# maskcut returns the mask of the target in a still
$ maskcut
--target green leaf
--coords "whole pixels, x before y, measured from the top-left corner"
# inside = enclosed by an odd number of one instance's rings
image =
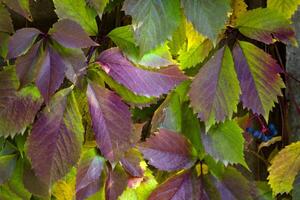
[[[265,43],[270,44],[276,41],[276,39],[286,43],[290,40],[294,44],[296,44],[295,35],[294,29],[290,26],[290,20],[288,20],[277,11],[272,9],[266,8],[257,8],[244,13],[237,19],[236,24],[236,28],[238,28],[241,33],[248,37]]]
[[[9,34],[0,32],[0,56],[4,58],[7,56],[8,50],[9,37]],[[1,8],[1,4],[0,6]],[[0,12],[1,14],[1,10]],[[1,15],[0,17],[1,19]]]
[[[13,172],[15,168],[16,162],[16,154],[12,154],[10,155],[4,155],[0,156],[0,184],[2,184],[7,180],[9,179]]]
[[[299,172],[294,182],[293,187],[292,195],[293,199],[299,199],[300,197],[300,175]]]
[[[95,11],[86,4],[85,0],[78,0],[74,1],[70,0],[54,0],[55,11],[59,18],[68,18],[75,21],[80,24],[85,31],[91,35],[96,35],[98,31],[97,24],[95,18],[97,14]]]
[[[171,41],[168,42],[168,46],[170,47],[170,51],[172,55],[176,56],[181,48],[182,48],[186,41],[186,21],[185,17],[182,16],[182,18],[180,24],[173,34],[172,37]]]
[[[155,48],[159,45],[166,41],[171,36],[178,26],[180,22],[181,17],[180,12],[180,5],[179,0],[166,0],[162,1],[150,0],[127,0],[124,2],[123,9],[127,15],[131,15],[133,19],[133,25],[135,34],[135,38],[140,48],[142,54],[151,50]]]
[[[200,70],[194,79],[191,85],[191,88],[189,92],[192,108],[198,113],[198,117],[205,122],[207,131],[211,126],[217,122],[222,122],[226,119],[231,119],[233,113],[237,111],[237,105],[239,101],[240,91],[239,83],[237,77],[234,67],[233,59],[230,51],[228,47],[224,47],[217,52],[215,54]]]
[[[255,183],[256,189],[255,200],[274,200],[274,198],[272,196],[272,191],[270,187],[267,183],[268,182],[258,181],[256,182]]]
[[[12,19],[11,20],[10,14],[6,8],[0,3],[0,31],[2,32],[11,33],[13,32],[13,28]]]
[[[278,153],[271,161],[271,165],[268,170],[269,174],[268,179],[270,184],[273,191],[273,195],[276,195],[282,193],[289,193],[293,188],[293,184],[296,176],[300,170],[300,142],[296,142],[291,144],[287,146]]]
[[[224,123],[218,124],[214,126],[209,129],[208,133],[202,134],[202,139],[204,147],[207,153],[212,156],[215,160],[223,162],[226,165],[231,164],[235,164],[239,163],[248,169],[247,165],[244,158],[244,143],[245,141],[243,135],[242,136],[243,130],[238,126],[237,122],[232,120],[233,121],[225,121]]]
[[[267,7],[271,9],[273,9],[277,12],[282,14],[283,15],[287,18],[290,19],[293,15],[297,9],[300,4],[300,0],[268,0],[267,3]]]
[[[230,10],[230,0],[216,0],[212,1],[202,0],[182,0],[182,4],[187,18],[194,26],[199,32],[208,37],[215,42],[217,38],[218,34],[221,30],[221,29],[225,27],[225,22],[227,19],[228,13]]]
[[[103,13],[106,6],[109,2],[109,0],[87,0],[87,3],[94,8],[100,17],[101,18]]]

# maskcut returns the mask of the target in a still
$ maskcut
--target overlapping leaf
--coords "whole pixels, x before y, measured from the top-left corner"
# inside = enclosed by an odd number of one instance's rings
[[[207,131],[215,122],[220,122],[225,120],[227,118],[231,118],[233,113],[237,110],[237,105],[239,101],[240,89],[239,84],[236,73],[234,69],[234,65],[232,56],[230,51],[228,47],[224,47],[217,52],[200,70],[193,81],[189,93],[191,104],[194,109],[198,114],[199,118],[205,122]]]
[[[291,144],[287,146],[282,150],[272,159],[271,164],[271,165],[268,170],[269,174],[268,179],[272,189],[274,195],[281,193],[288,193],[292,190],[294,181],[297,175],[300,170],[300,142],[296,142]]]
[[[117,200],[118,198],[126,188],[128,179],[128,177],[126,173],[123,168],[119,165],[117,165],[112,171],[112,169],[110,170],[106,181],[105,190],[105,194],[106,200]]]
[[[82,125],[81,118],[76,100],[71,88],[67,88],[56,93],[51,100],[48,105],[39,116],[33,127],[28,139],[28,155],[31,160],[32,166],[39,179],[45,184],[49,186],[57,180],[61,178],[68,173],[72,166],[76,164],[80,156],[84,130]]]
[[[94,132],[95,132],[97,144],[105,158],[106,158],[111,162],[118,161],[123,155],[132,145],[134,139],[134,135],[132,133],[132,124],[129,109],[127,105],[121,101],[121,98],[111,91],[101,87],[93,83],[89,83],[87,91],[87,95],[92,122]]]
[[[181,0],[184,10],[185,14],[187,18],[194,26],[200,33],[210,38],[211,40],[216,41],[218,34],[225,25],[225,22],[227,18],[227,14],[230,10],[230,0],[217,0],[213,1],[199,0]]]
[[[117,48],[111,48],[101,53],[97,60],[104,71],[109,75],[116,81],[129,89],[133,92],[139,95],[146,96],[153,96],[158,97],[161,95],[167,93],[171,89],[181,82],[187,79],[187,78],[176,66],[172,66],[155,71],[149,71],[141,69],[136,67],[124,57],[121,51]]]
[[[202,141],[205,148],[206,152],[212,156],[215,160],[223,162],[225,165],[238,163],[248,168],[244,158],[244,139],[242,133],[243,131],[238,125],[235,121],[224,121],[226,122],[211,127],[208,133],[202,134]]]
[[[162,1],[150,0],[127,0],[124,2],[123,9],[127,15],[131,15],[133,19],[133,25],[135,33],[135,37],[138,44],[142,53],[142,54],[151,50],[161,44],[169,38],[176,29],[180,22],[180,5],[179,0],[166,0]]]
[[[0,155],[0,185],[2,184],[10,178],[14,170],[16,165],[17,155],[15,154],[10,154],[8,155]]]
[[[268,119],[269,113],[272,108],[277,100],[277,96],[281,96],[281,89],[285,87],[279,73],[283,71],[282,70],[275,60],[268,54],[262,50],[250,43],[239,41],[235,46],[233,50],[233,54],[235,65],[235,67],[240,84],[242,93],[241,98],[244,107],[251,109],[255,113],[260,114],[264,116],[267,121]]]
[[[109,2],[109,0],[87,0],[87,3],[94,8],[100,17],[100,19],[104,11],[105,7]]]
[[[10,15],[10,14],[2,4],[0,2],[0,30],[1,32],[12,33],[13,31],[13,26],[12,21]]]
[[[30,12],[29,5],[29,0],[0,0],[11,9],[17,13],[21,15],[27,19],[27,20],[31,21],[33,20]]]
[[[251,10],[246,12],[239,17],[236,22],[236,26],[242,34],[248,37],[268,44],[272,43],[277,39],[284,42],[288,42],[289,40],[293,43],[296,43],[295,38],[295,33],[293,29],[290,25],[290,21],[288,20],[277,11],[272,9],[266,8],[256,8],[258,9]]]
[[[84,30],[91,35],[96,35],[98,31],[97,26],[97,24],[95,18],[98,14],[91,8],[86,4],[85,0],[78,0],[74,1],[70,0],[54,0],[55,11],[59,18],[61,19],[66,18],[70,19],[79,23]]]
[[[121,163],[123,167],[131,176],[136,177],[143,177],[144,173],[144,171],[141,166],[142,159],[142,155],[140,153],[137,149],[132,148],[127,152],[126,152],[124,156],[121,160]]]
[[[267,6],[268,8],[276,10],[279,14],[280,13],[289,19],[290,18],[291,18],[297,9],[300,4],[300,0],[283,0],[285,1],[279,0],[268,0],[267,2]]]
[[[161,170],[171,171],[175,170],[186,169],[190,167],[194,164],[195,160],[195,151],[188,140],[185,137],[174,132],[166,129],[160,129],[156,135],[150,137],[147,141],[140,144],[139,147],[140,150],[143,154],[146,159],[149,160],[149,164],[150,164]]]
[[[102,171],[104,167],[104,162],[105,162],[103,158],[97,155],[96,150],[92,149],[84,153],[83,156],[80,161],[78,166],[76,178],[76,199],[81,200],[85,199],[100,190],[101,184],[101,179]]]
[[[0,72],[0,91],[1,89],[0,98],[0,135],[5,137],[10,136],[14,136],[17,134],[22,133],[29,124],[33,122],[36,114],[40,107],[42,102],[41,97],[36,87],[30,86],[26,87],[21,90],[17,91],[19,87],[19,84],[14,67],[9,67]]]

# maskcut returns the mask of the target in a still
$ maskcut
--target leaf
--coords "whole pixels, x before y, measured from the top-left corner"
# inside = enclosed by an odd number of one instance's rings
[[[10,18],[10,14],[4,6],[0,2],[0,30],[1,32],[12,33],[14,30],[11,17]]]
[[[77,22],[79,24],[80,24],[83,29],[90,35],[97,35],[98,30],[97,25],[95,18],[97,14],[94,10],[86,5],[86,4],[85,0],[78,0],[75,2],[71,0],[54,0],[55,11],[58,16],[60,19],[67,18]]]
[[[140,48],[142,54],[143,54],[153,49],[164,42],[169,38],[179,25],[181,16],[180,13],[180,4],[178,0],[166,0],[162,1],[150,0],[126,0],[123,5],[123,9],[127,15],[131,15],[133,19],[133,25],[135,34],[135,38]]]
[[[32,123],[42,103],[41,97],[36,87],[28,86],[18,91],[19,85],[14,67],[8,67],[0,72],[0,91],[1,89],[0,98],[0,135],[5,137],[9,136],[13,137],[17,134],[23,133],[23,132],[30,123]]]
[[[293,184],[293,188],[292,195],[293,199],[296,199],[300,197],[300,177],[298,172],[298,175],[297,175]]]
[[[30,12],[29,5],[29,0],[0,0],[5,4],[11,9],[17,13],[21,15],[27,19],[27,20],[31,21],[33,20]]]
[[[283,15],[287,18],[290,19],[293,15],[297,9],[300,4],[300,0],[287,0],[283,1],[279,0],[268,0],[267,3],[267,7],[274,10],[275,11]]]
[[[144,96],[151,96],[158,97],[161,95],[166,93],[173,88],[178,84],[188,78],[175,66],[171,66],[157,71],[151,71],[140,69],[136,67],[124,57],[121,51],[117,48],[111,48],[101,53],[97,60],[97,61],[105,72],[109,75],[116,81],[129,89],[136,94]]]
[[[82,125],[81,118],[76,100],[71,88],[67,88],[56,93],[40,115],[33,126],[31,133],[27,141],[28,143],[28,155],[31,161],[35,173],[43,183],[49,186],[57,180],[61,178],[68,173],[72,166],[76,164],[80,156],[81,148],[83,140],[83,134],[84,130]]]
[[[105,161],[102,157],[98,156],[96,151],[94,150],[96,149],[91,149],[86,152],[85,152],[80,160],[77,172],[76,183],[76,199],[81,200],[85,199],[100,190],[101,185],[101,181],[100,177],[102,176],[102,171],[104,167]]]
[[[272,191],[270,187],[267,182],[258,181],[255,183],[255,187],[256,191],[255,198],[253,199],[262,200],[274,200],[274,198],[272,196]]]
[[[153,191],[148,199],[149,200],[155,200],[160,199],[171,200],[188,199],[199,199],[198,193],[200,188],[196,188],[196,182],[195,177],[193,177],[191,172],[187,171],[189,172],[184,172],[176,175],[168,179]],[[206,198],[202,195],[200,196],[204,199],[202,200],[208,200],[208,198]]]
[[[16,33],[10,38],[9,43],[9,48],[7,58],[9,59],[17,57],[24,54],[28,51],[35,41],[36,39],[41,33],[38,29],[32,28],[24,28],[16,31]]]
[[[276,136],[278,137],[274,137],[266,142],[262,142],[258,147],[258,153],[263,147],[267,147],[271,146],[271,145],[276,143],[282,141],[282,136]]]
[[[215,122],[223,122],[226,118],[231,119],[233,113],[237,111],[237,105],[239,101],[240,89],[239,84],[236,73],[234,69],[234,65],[232,56],[230,51],[228,47],[224,47],[217,52],[200,70],[193,81],[189,93],[191,104],[194,110],[198,113],[198,117],[205,122],[207,131]]]
[[[52,29],[48,33],[51,34],[52,38],[58,42],[62,45],[68,48],[87,48],[91,46],[98,46],[98,44],[91,39],[88,35],[78,23],[69,19],[61,19],[53,25]]]
[[[290,25],[290,21],[276,11],[268,8],[258,8],[246,12],[239,17],[236,22],[236,28],[238,28],[241,33],[250,38],[269,44],[273,43],[276,39],[286,43],[289,39],[292,43],[296,44],[295,38],[295,34],[294,30]]]
[[[254,113],[263,115],[266,120],[268,120],[269,113],[273,106],[274,106],[274,102],[277,102],[277,96],[282,96],[281,89],[285,87],[279,73],[283,72],[282,70],[275,60],[268,54],[263,51],[257,47],[249,43],[239,41],[235,46],[233,50],[233,54],[237,75],[240,82],[241,92],[242,90],[241,100],[245,108],[251,109]]]
[[[54,190],[53,188],[52,194],[55,198],[57,200],[67,200],[74,199],[74,195],[72,185],[69,184],[62,180],[59,180],[55,185]]]
[[[35,82],[41,93],[44,99],[47,104],[49,102],[50,98],[60,86],[64,80],[65,66],[59,54],[49,47],[45,47],[47,48],[42,52],[41,59],[37,64],[38,72],[36,75]]]
[[[123,167],[131,176],[136,177],[143,177],[144,173],[144,171],[141,166],[141,162],[143,161],[142,156],[138,150],[133,148],[131,149],[125,153],[124,157],[121,159],[121,163]]]
[[[205,0],[182,0],[182,5],[184,9],[185,14],[188,20],[193,24],[197,31],[204,35],[208,37],[213,41],[216,41],[218,34],[225,25],[225,21],[227,20],[227,14],[230,10],[230,0],[217,0],[208,2]]]
[[[16,164],[17,157],[16,154],[12,154],[8,155],[0,155],[0,185],[2,184],[9,179],[12,175],[15,168]]]
[[[0,57],[5,58],[6,58],[8,51],[8,46],[10,35],[8,33],[0,32],[0,45],[1,43],[0,50]]]
[[[106,179],[105,192],[106,200],[117,200],[118,198],[126,188],[128,178],[126,173],[123,168],[119,165],[115,165],[117,166],[112,170],[110,168],[109,172],[107,180]]]
[[[248,7],[244,0],[231,0],[231,6],[233,10],[232,11],[232,15],[231,13],[229,24],[233,25],[234,26],[236,25],[236,21],[243,13],[247,12],[247,7]]]
[[[235,121],[225,121],[225,122],[214,126],[210,128],[207,134],[202,134],[202,141],[205,148],[206,152],[212,156],[215,160],[223,162],[225,165],[232,164],[236,164],[238,163],[242,165],[246,168],[248,168],[244,158],[244,139],[243,134],[242,136],[243,131],[238,125]]]
[[[101,19],[103,13],[106,6],[109,2],[109,0],[87,0],[87,3],[95,9]]]
[[[161,170],[170,171],[185,169],[190,168],[194,164],[196,160],[195,155],[195,151],[188,140],[185,137],[174,132],[166,129],[160,129],[156,135],[152,136],[146,140],[146,142],[139,144],[139,149],[143,154],[145,159],[149,160],[149,164],[150,164]]]
[[[92,121],[93,129],[95,133],[97,145],[106,159],[107,159],[111,162],[118,161],[128,149],[132,146],[133,142],[132,125],[131,117],[129,109],[127,105],[121,101],[121,98],[111,91],[96,85],[96,84],[91,83],[88,85],[87,94],[89,106],[89,109]]]
[[[296,142],[291,144],[287,146],[278,153],[271,161],[271,165],[268,169],[269,173],[268,179],[270,184],[273,191],[274,196],[278,194],[285,193],[289,193],[293,188],[293,184],[295,179],[297,175],[300,170],[300,142]]]

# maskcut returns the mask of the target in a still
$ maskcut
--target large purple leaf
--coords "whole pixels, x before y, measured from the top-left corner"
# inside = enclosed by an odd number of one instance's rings
[[[30,86],[24,88],[18,91],[19,84],[14,67],[9,67],[0,72],[0,131],[0,135],[5,137],[10,136],[14,136],[19,133],[22,133],[29,124],[32,123],[38,110],[39,110],[42,103],[41,97],[36,87]]]
[[[233,55],[237,74],[240,84],[242,92],[241,99],[243,106],[250,109],[255,113],[260,114],[264,116],[267,121],[269,113],[273,106],[274,106],[274,102],[278,102],[277,97],[278,96],[282,95],[281,89],[285,87],[279,73],[283,71],[282,70],[275,60],[271,56],[252,44],[247,42],[243,42],[239,41],[235,46],[233,50]]]
[[[56,93],[51,100],[48,105],[39,116],[33,127],[28,139],[28,155],[31,160],[32,166],[39,179],[49,186],[54,182],[66,175],[73,165],[76,164],[80,156],[84,130],[81,121],[81,117],[74,94],[72,92],[72,88],[67,88]]]
[[[123,168],[119,165],[115,165],[117,166],[112,170],[112,169],[109,170],[108,175],[106,182],[105,189],[105,199],[108,200],[117,200],[118,198],[126,188],[127,187],[128,177],[126,173]]]
[[[193,81],[189,93],[192,106],[197,113],[200,118],[205,122],[207,131],[215,122],[220,122],[225,120],[227,118],[231,118],[233,113],[237,110],[237,105],[239,101],[240,89],[238,79],[234,68],[234,64],[232,56],[230,51],[228,47],[224,47],[217,52],[201,69]]]
[[[113,78],[114,80],[123,85],[135,93],[140,95],[147,96],[153,96],[158,97],[161,95],[166,93],[177,85],[188,78],[175,66],[171,66],[157,71],[149,71],[141,69],[136,67],[129,61],[125,57],[122,53],[118,48],[111,48],[101,53],[97,60],[105,72]]]
[[[49,35],[50,33],[53,39],[54,39],[62,45],[69,48],[86,48],[92,46],[97,46],[99,45],[92,40],[91,40],[88,35],[82,28],[79,24],[71,20],[67,19],[62,19],[53,25],[53,28],[50,30]]]
[[[199,196],[199,190],[201,189],[199,184],[199,180],[195,179],[195,178],[191,171],[188,171],[174,176],[168,179],[153,191],[148,199],[149,200],[208,200],[208,198],[206,194],[201,196]],[[199,186],[199,188],[195,187]]]
[[[36,73],[37,73],[35,69],[36,69],[37,66],[36,66],[41,58],[42,50],[40,47],[42,43],[42,41],[39,41],[33,45],[25,55],[21,56],[16,59],[16,69],[18,77],[20,81],[20,86],[22,87],[27,84],[33,81]]]
[[[47,46],[44,52],[43,51],[42,59],[37,63],[38,71],[37,75],[36,76],[35,82],[41,93],[44,98],[45,102],[49,102],[50,97],[51,97],[60,86],[62,83],[64,79],[65,70],[65,66],[62,59],[57,52],[55,52],[52,48],[48,47]]]
[[[136,177],[143,177],[144,173],[144,171],[141,166],[140,164],[142,160],[142,156],[138,150],[133,148],[126,152],[124,156],[121,160],[121,163],[123,167],[131,176]]]
[[[106,158],[111,162],[118,161],[123,155],[132,145],[134,136],[132,133],[132,128],[131,115],[129,109],[127,105],[121,101],[121,98],[111,91],[92,83],[88,85],[87,94],[90,113],[92,121],[92,125],[96,136],[96,140],[97,144],[105,158]]]
[[[101,184],[101,177],[102,171],[104,167],[105,161],[102,157],[98,156],[95,150],[96,149],[92,149],[86,152],[85,152],[79,163],[78,170],[77,168],[76,183],[76,198],[77,200],[81,200],[85,199],[100,190]]]
[[[140,150],[143,154],[146,159],[149,160],[149,163],[159,169],[168,171],[185,169],[190,167],[194,164],[195,160],[194,150],[191,144],[184,136],[172,131],[165,129],[160,129],[156,135],[150,137],[147,141],[140,144],[139,147]]]
[[[26,53],[33,44],[38,36],[38,35],[42,33],[37,29],[33,28],[22,28],[24,29],[17,30],[15,34],[10,38],[9,43],[9,48],[7,57],[8,59],[17,57]]]

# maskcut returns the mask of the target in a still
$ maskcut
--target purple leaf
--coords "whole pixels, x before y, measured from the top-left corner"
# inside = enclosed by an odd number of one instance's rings
[[[0,72],[0,132],[0,136],[10,136],[12,137],[19,133],[22,133],[29,124],[33,122],[36,114],[40,108],[42,101],[41,97],[36,87],[30,86],[24,88],[18,91],[19,85],[14,67],[9,67]]]
[[[27,20],[32,21],[32,17],[29,8],[29,1],[27,0],[23,1],[25,0],[19,1],[21,0],[2,0],[3,3],[11,9],[17,13],[21,15],[27,19]]]
[[[121,158],[126,151],[132,146],[134,136],[132,133],[132,128],[131,115],[129,109],[127,105],[121,101],[121,98],[111,91],[92,83],[88,85],[87,94],[90,113],[92,121],[92,125],[96,136],[96,141],[98,146],[105,158],[107,158],[110,162],[117,161]]]
[[[152,192],[148,200],[201,200],[208,200],[208,198],[203,198],[203,196],[199,196],[198,192],[199,194],[200,186],[199,188],[195,188],[195,186],[199,185],[198,181],[193,176],[192,172],[188,171],[189,172],[184,172],[180,174],[178,174],[168,179]]]
[[[124,156],[121,160],[121,163],[123,167],[131,176],[136,177],[143,177],[144,173],[144,171],[141,167],[140,164],[142,160],[142,156],[141,156],[140,152],[133,148],[126,152]]]
[[[48,105],[38,117],[33,127],[28,139],[28,155],[30,159],[35,173],[42,182],[49,186],[57,180],[61,178],[68,173],[72,166],[76,164],[80,156],[84,130],[81,121],[81,117],[74,94],[71,92],[72,88],[67,88],[56,93],[51,100]]]
[[[48,47],[47,46],[45,50],[43,53],[42,58],[37,65],[39,70],[37,75],[36,76],[35,82],[41,93],[44,98],[45,102],[49,102],[51,95],[55,93],[55,91],[59,88],[63,81],[64,80],[65,66],[62,59],[61,58],[52,48]]]
[[[38,30],[34,28],[22,28],[24,29],[17,30],[15,34],[10,38],[9,43],[9,48],[7,58],[9,59],[17,57],[26,53],[33,44],[38,36],[38,35],[42,33]]]
[[[42,50],[41,48],[42,40],[40,40],[32,46],[26,54],[17,58],[16,61],[16,69],[18,77],[20,81],[20,87],[22,87],[27,84],[33,81],[36,73],[37,73],[35,69],[38,66],[36,66],[41,58]]]
[[[12,33],[14,29],[13,28],[12,20],[11,19],[10,14],[4,6],[5,5],[0,4],[0,30],[1,32]]]
[[[161,95],[166,93],[177,85],[188,78],[175,66],[171,66],[157,71],[149,71],[141,69],[136,67],[129,61],[125,58],[121,51],[117,48],[111,48],[101,53],[97,60],[105,72],[113,78],[114,80],[123,85],[135,93],[140,95],[147,96],[153,96],[158,97]]]
[[[119,165],[117,165],[113,170],[109,169],[107,180],[106,179],[105,192],[106,200],[117,200],[119,196],[120,196],[127,186],[128,178],[127,174],[126,173],[123,168]]]
[[[50,33],[53,39],[54,39],[62,45],[69,48],[86,48],[92,46],[97,46],[99,45],[92,40],[91,40],[88,35],[82,28],[79,24],[71,20],[67,19],[62,19],[54,24],[52,29],[50,30],[49,35]]]
[[[139,147],[140,151],[143,153],[144,157],[148,160],[150,164],[161,170],[171,171],[176,170],[186,169],[191,167],[195,163],[194,150],[189,141],[183,136],[172,131],[165,129],[160,129],[156,135],[150,137],[147,141],[140,144]]]
[[[101,184],[101,177],[102,171],[104,167],[105,161],[102,157],[98,156],[95,150],[96,149],[92,149],[86,152],[85,152],[79,163],[78,170],[77,168],[76,185],[76,198],[77,200],[81,200],[85,199],[100,190]]]
[[[243,42],[239,41],[235,46],[233,50],[233,54],[237,75],[240,82],[241,91],[242,91],[241,99],[243,106],[250,109],[255,113],[260,114],[264,116],[267,121],[269,113],[273,106],[274,106],[274,102],[277,102],[277,96],[282,96],[281,89],[285,87],[279,73],[283,71],[282,70],[275,60],[271,56],[252,44],[247,42]]]

